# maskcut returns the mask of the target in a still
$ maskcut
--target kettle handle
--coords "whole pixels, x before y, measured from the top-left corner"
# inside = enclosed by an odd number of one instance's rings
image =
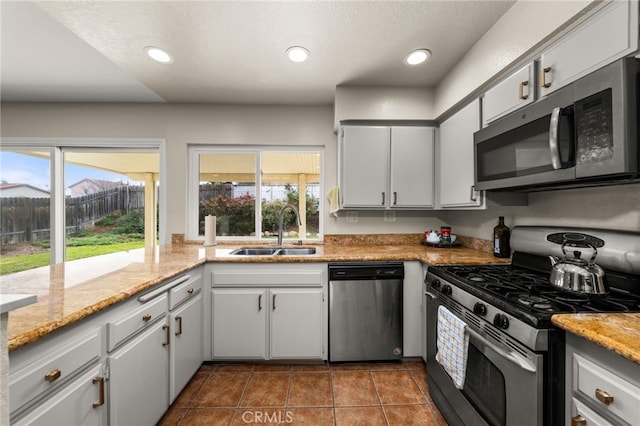
[[[587,241],[583,242],[585,244],[593,250],[592,256],[589,261],[589,264],[593,264],[598,254],[597,249],[594,245]],[[566,255],[567,255],[565,247],[570,241],[565,239],[562,244],[561,247],[564,259],[566,259]]]

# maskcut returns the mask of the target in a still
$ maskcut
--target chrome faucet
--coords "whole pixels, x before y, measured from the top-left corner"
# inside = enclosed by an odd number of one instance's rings
[[[296,216],[299,226],[302,226],[301,221],[298,210],[295,206],[290,204],[285,204],[287,205],[283,206],[279,213],[279,220],[278,237],[277,244],[278,246],[282,245],[283,241],[283,219],[284,211],[288,208],[292,209],[294,212]]]

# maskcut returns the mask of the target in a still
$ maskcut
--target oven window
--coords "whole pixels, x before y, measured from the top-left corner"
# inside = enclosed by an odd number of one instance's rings
[[[505,381],[504,377],[500,370],[487,358],[470,342],[468,349],[468,357],[465,382],[464,384],[463,393],[476,410],[480,413],[487,423],[494,425],[506,425],[506,404]]]

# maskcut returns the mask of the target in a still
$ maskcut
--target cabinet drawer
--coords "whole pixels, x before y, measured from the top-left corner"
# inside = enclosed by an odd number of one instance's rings
[[[614,414],[630,424],[636,425],[640,424],[640,388],[612,372],[596,364],[577,354],[573,354],[573,391],[582,393],[589,399],[593,401],[596,406],[601,408],[600,412]],[[607,404],[599,399],[596,394],[598,390],[605,392],[613,398],[611,402]]]
[[[81,370],[83,366],[87,365],[93,361],[99,359],[101,352],[100,341],[100,329],[94,329],[93,331],[69,342],[65,342],[61,347],[48,354],[44,354],[41,360],[29,364],[12,374],[10,379],[11,413],[44,392],[55,388]]]
[[[46,400],[25,416],[16,421],[12,418],[11,424],[15,426],[21,426],[25,425],[32,426],[73,425],[93,425],[98,426],[104,424],[104,401],[100,397],[101,393],[100,388],[104,383],[94,379],[102,377],[102,364],[98,364],[76,379]]]
[[[158,319],[164,317],[166,313],[168,305],[167,300],[167,295],[164,294],[152,300],[129,312],[122,318],[118,320],[107,323],[107,340],[108,352],[112,351],[123,342],[138,332],[152,324]]]
[[[169,292],[169,309],[172,310],[179,305],[190,298],[194,296],[200,292],[202,288],[202,274],[197,274],[182,284],[173,288]]]
[[[612,423],[608,422],[587,406],[579,400],[574,397],[571,404],[571,413],[570,417],[567,422],[567,426],[572,424],[571,420],[573,419],[578,420],[578,417],[580,417],[587,423],[583,423],[587,426],[613,426]]]

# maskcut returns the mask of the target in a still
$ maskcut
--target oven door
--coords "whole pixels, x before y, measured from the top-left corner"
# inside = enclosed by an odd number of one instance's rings
[[[515,112],[478,131],[474,135],[475,163],[475,185],[477,190],[485,190],[548,185],[575,179],[575,150],[572,90],[565,88],[552,95],[521,110]]]
[[[435,359],[437,348],[437,312],[442,300],[446,300],[445,306],[460,317],[464,317],[465,309],[454,302],[455,306],[447,299],[439,299],[439,295],[429,292],[427,308],[427,367],[430,395],[448,422],[453,425],[543,425],[543,385],[542,381],[543,363],[543,356],[519,347],[517,351],[487,336],[466,320],[469,332],[469,347],[465,382],[462,390],[457,389],[450,377]]]

